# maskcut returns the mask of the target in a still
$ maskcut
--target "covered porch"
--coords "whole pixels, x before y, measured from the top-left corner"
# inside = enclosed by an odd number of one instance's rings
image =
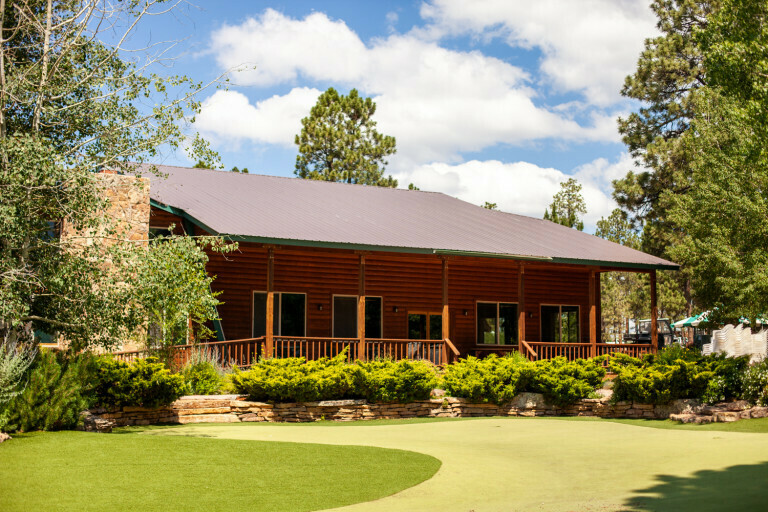
[[[241,252],[225,258],[211,254],[210,271],[218,276],[213,285],[222,292],[221,321],[214,325],[218,340],[214,342],[176,347],[181,363],[195,347],[216,352],[224,363],[247,367],[260,358],[304,357],[310,360],[346,353],[347,360],[371,360],[379,358],[425,360],[440,366],[464,357],[519,352],[532,361],[562,356],[572,360],[619,352],[636,357],[657,351],[656,343],[604,343],[601,338],[600,273],[616,270],[646,272],[650,275],[652,318],[656,318],[656,270],[562,264],[542,260],[442,254],[400,254],[353,250],[339,250],[241,243]],[[657,324],[653,321],[651,341],[657,341]]]

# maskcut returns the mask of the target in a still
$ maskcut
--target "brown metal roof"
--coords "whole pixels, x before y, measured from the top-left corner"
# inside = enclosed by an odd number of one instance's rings
[[[571,263],[615,265],[624,267],[677,268],[676,264],[549,221],[483,208],[441,193],[386,188],[290,178],[168,166],[157,166],[166,178],[151,177],[150,196],[154,203],[184,212],[191,220],[215,234],[230,235],[237,239],[272,243],[411,252],[462,253],[485,253],[490,256],[542,259]]]

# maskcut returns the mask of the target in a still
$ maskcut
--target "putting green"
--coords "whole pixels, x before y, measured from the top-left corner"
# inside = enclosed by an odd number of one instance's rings
[[[236,425],[199,425],[148,431],[146,435],[204,435],[231,439],[374,446],[410,450],[434,456],[443,462],[441,468],[433,478],[389,497],[340,509],[347,511],[535,511],[651,511],[681,511],[768,510],[768,434],[647,428],[606,421],[565,421],[554,419],[493,418],[463,421],[381,425],[349,425],[343,426],[246,424]]]

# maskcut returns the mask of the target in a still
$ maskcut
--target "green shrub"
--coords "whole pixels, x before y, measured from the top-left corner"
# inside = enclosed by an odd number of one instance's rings
[[[448,365],[441,381],[441,386],[449,396],[468,399],[473,402],[490,402],[500,404],[508,402],[519,392],[525,391],[534,371],[532,363],[518,353],[501,357],[492,354],[482,359],[470,356],[455,363]]]
[[[299,402],[328,400],[357,397],[354,392],[355,366],[346,363],[346,351],[333,358],[324,358],[308,362],[303,358],[283,358],[265,359],[254,365],[247,371],[235,370],[230,376],[230,381],[236,393],[249,395],[250,400],[282,402]]]
[[[706,390],[702,396],[702,400],[708,404],[742,398],[744,393],[743,386],[743,378],[749,364],[749,356],[728,357],[724,354],[719,354],[701,357],[698,363],[703,370],[712,372],[713,376],[708,383]]]
[[[589,397],[594,390],[601,384],[606,372],[602,365],[602,359],[580,359],[569,361],[563,357],[558,357],[551,359],[534,362],[532,379],[528,385],[528,390],[535,392],[542,393],[547,402],[562,407],[572,404],[580,399]]]
[[[4,413],[5,431],[55,430],[75,428],[80,420],[80,413],[92,405],[92,384],[95,367],[95,360],[90,354],[74,355],[43,350],[39,353],[29,371],[26,386],[23,391],[6,404]]]
[[[110,407],[138,406],[151,408],[168,405],[184,394],[187,389],[183,375],[173,374],[161,363],[157,362],[156,358],[137,359],[131,363],[122,362],[112,358],[105,357],[98,360],[96,372],[95,401],[100,405]]]
[[[224,372],[219,359],[218,354],[213,351],[204,349],[198,349],[192,351],[191,356],[182,369],[181,372],[184,377],[188,394],[201,395],[209,395],[219,393],[225,385]]]
[[[680,360],[687,362],[697,362],[702,359],[701,352],[697,349],[689,349],[678,344],[672,344],[658,351],[657,355],[649,354],[644,357],[648,363],[657,363],[671,365]]]
[[[714,374],[695,362],[687,362],[679,359],[671,364],[653,363],[641,367],[633,366],[618,367],[617,376],[613,381],[614,401],[633,401],[649,404],[665,404],[675,399],[682,398],[701,398]]]
[[[204,361],[185,366],[182,371],[186,386],[186,393],[194,395],[210,395],[219,393],[223,385],[223,379],[218,369],[210,362]]]
[[[753,404],[764,406],[768,405],[768,359],[763,359],[762,361],[746,369],[743,375],[743,398]]]
[[[431,392],[437,384],[436,372],[434,366],[428,362],[404,360],[398,361],[378,360],[369,362],[358,362],[355,374],[355,389],[354,394],[359,394],[370,402],[396,402],[405,403],[417,400],[425,400],[430,398]]]
[[[601,366],[602,359],[569,361],[562,357],[534,362],[530,362],[524,357],[516,353],[512,355],[501,357],[492,354],[483,359],[470,357],[448,366],[442,380],[442,385],[448,395],[468,399],[474,402],[491,402],[499,404],[510,402],[519,392],[534,392],[543,394],[547,402],[560,406],[569,405],[579,399],[588,397],[601,383],[606,371]]]

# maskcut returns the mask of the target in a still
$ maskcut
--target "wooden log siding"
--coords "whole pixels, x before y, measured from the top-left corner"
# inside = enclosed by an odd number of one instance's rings
[[[332,337],[333,295],[358,296],[359,290],[360,256],[353,251],[283,246],[277,246],[274,251],[274,292],[306,293],[306,337]],[[365,255],[365,296],[383,297],[383,338],[404,339],[408,337],[408,311],[428,311],[441,315],[443,308],[443,262],[438,256],[373,252]],[[463,355],[474,353],[476,334],[476,301],[519,303],[518,292],[519,262],[515,260],[454,256],[447,261],[447,289],[450,323],[449,329],[450,339]],[[213,285],[214,290],[223,292],[219,298],[224,303],[219,308],[224,332],[228,340],[252,338],[252,291],[267,291],[267,250],[260,244],[241,242],[238,251],[225,256],[210,253],[209,272],[217,277]],[[525,322],[526,341],[541,342],[540,309],[542,304],[580,306],[580,343],[590,343],[589,304],[590,267],[525,262],[523,318]],[[174,223],[178,232],[181,221],[179,217],[152,208],[152,228]]]
[[[307,293],[307,337],[332,337],[333,295],[359,295],[360,256],[351,251],[341,251],[276,247],[274,264],[274,291]],[[408,311],[429,311],[441,315],[443,307],[442,259],[429,255],[394,255],[375,253],[365,255],[365,296],[383,297],[383,338],[403,339],[408,337]],[[518,303],[518,281],[519,263],[511,260],[453,257],[448,262],[447,292],[448,296],[451,340],[463,354],[472,353],[476,338],[475,310],[477,301]],[[217,277],[213,288],[223,292],[220,298],[224,303],[219,309],[227,339],[251,338],[252,291],[266,291],[266,249],[255,244],[241,242],[239,251],[223,257],[212,253],[209,268]],[[580,341],[589,343],[589,271],[585,268],[551,270],[527,264],[525,283],[525,328],[527,341],[540,341],[540,304],[578,305],[580,309]]]

